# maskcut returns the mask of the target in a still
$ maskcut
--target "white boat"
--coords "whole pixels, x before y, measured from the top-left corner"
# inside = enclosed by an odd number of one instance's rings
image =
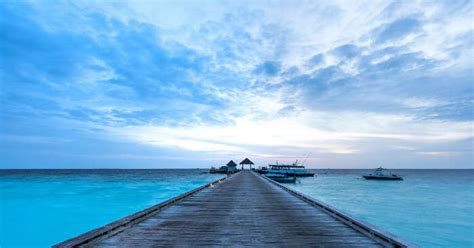
[[[294,183],[296,182],[296,178],[294,177],[290,177],[286,175],[282,174],[278,174],[266,173],[265,176],[275,181],[282,183]]]
[[[312,177],[316,174],[315,173],[310,171],[307,169],[302,165],[298,165],[298,159],[295,163],[291,164],[271,164],[269,165],[270,169],[268,173],[279,174],[284,174],[288,176],[297,177]]]
[[[404,179],[400,176],[396,174],[394,174],[390,171],[381,167],[379,167],[373,172],[367,175],[364,175],[363,177],[368,180],[402,180]]]

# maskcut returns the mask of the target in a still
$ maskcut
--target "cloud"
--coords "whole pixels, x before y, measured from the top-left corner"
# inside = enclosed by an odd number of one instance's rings
[[[273,76],[277,75],[280,71],[281,70],[281,66],[280,63],[273,61],[267,61],[259,65],[255,68],[255,73],[259,74],[263,74],[267,76]]]
[[[334,48],[332,51],[336,56],[342,59],[347,59],[352,58],[358,55],[360,49],[355,45],[351,44],[347,44]]]
[[[4,3],[1,7],[0,28],[1,41],[0,133],[5,139],[0,140],[0,164],[24,163],[33,167],[35,161],[25,160],[25,154],[51,165],[72,163],[87,164],[94,159],[99,163],[114,154],[128,154],[122,166],[134,166],[134,161],[151,160],[155,163],[187,158],[180,165],[215,157],[254,155],[257,159],[294,158],[312,152],[311,159],[331,166],[362,167],[376,159],[393,158],[394,162],[415,161],[417,165],[434,155],[452,152],[460,167],[472,166],[472,153],[465,141],[471,139],[474,101],[473,71],[472,10],[468,2],[448,5],[442,3],[356,2],[282,2],[274,3],[248,2],[164,3],[138,2],[96,3],[85,1],[49,4],[41,2]],[[440,167],[450,167],[447,161],[429,161]],[[57,151],[57,161],[45,156],[48,152]]]
[[[324,55],[320,53],[318,54],[317,54],[313,56],[309,59],[308,64],[311,66],[316,66],[320,65],[324,63]]]
[[[416,153],[425,156],[442,157],[447,157],[458,156],[461,154],[458,152],[450,152],[440,151],[437,151],[433,152],[418,152]]]
[[[384,25],[378,28],[375,35],[375,41],[378,43],[388,42],[390,41],[399,40],[405,37],[410,34],[412,34],[421,31],[421,24],[419,20],[413,17],[405,17],[396,20],[390,23]]]

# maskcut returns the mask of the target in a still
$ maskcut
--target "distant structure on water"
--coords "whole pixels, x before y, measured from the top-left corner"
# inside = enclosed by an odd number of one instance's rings
[[[237,171],[237,164],[232,160],[230,161],[226,164],[227,168],[227,172],[229,172],[233,173]]]
[[[250,167],[250,169],[252,169],[252,165],[254,165],[254,163],[250,160],[247,158],[244,159],[244,160],[239,163],[242,167],[241,166],[242,171],[244,169],[244,165],[249,165]]]
[[[237,164],[232,160],[231,160],[224,166],[222,166],[218,168],[214,167],[211,167],[210,171],[209,169],[209,173],[216,174],[232,174],[236,172],[241,171],[238,169],[237,168]],[[242,171],[244,169],[244,165],[249,165],[251,170],[254,164],[250,159],[246,158],[239,163],[241,165],[241,169]]]
[[[316,174],[315,173],[310,171],[311,170],[306,169],[304,165],[298,165],[298,160],[292,164],[278,164],[278,160],[276,164],[269,164],[269,168],[265,167],[262,167],[256,170],[258,173],[263,174],[269,174],[267,173],[276,174],[280,174],[285,175],[291,177],[312,177]]]
[[[209,172],[209,173],[214,174],[232,174],[238,171],[237,166],[237,164],[232,160],[231,160],[224,166],[222,166],[218,168],[212,167],[211,168]]]

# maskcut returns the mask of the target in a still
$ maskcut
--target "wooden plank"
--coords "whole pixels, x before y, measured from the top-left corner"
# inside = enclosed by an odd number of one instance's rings
[[[262,177],[265,179],[306,202],[312,205],[321,209],[330,215],[344,223],[372,238],[390,247],[418,247],[418,245],[412,243],[402,239],[390,233],[381,230],[374,226],[370,224],[357,219],[350,215],[334,208],[327,204],[317,200],[311,197],[291,189],[275,181],[265,177]]]
[[[57,244],[52,247],[78,247],[82,246],[87,245],[92,242],[95,242],[102,238],[109,236],[121,231],[134,224],[149,216],[158,212],[162,209],[169,206],[194,194],[200,191],[213,186],[223,181],[229,177],[225,177],[215,181],[182,194],[161,203],[148,208],[130,215],[106,225],[90,231],[73,238],[67,240]]]
[[[313,246],[336,247],[400,247],[398,243],[394,244],[378,238],[347,223],[337,216],[316,204],[309,198],[304,198],[300,195],[279,184],[248,171],[244,171],[226,179],[188,194],[170,203],[153,207],[146,214],[132,221],[136,216],[128,217],[114,224],[116,231],[110,231],[106,227],[100,228],[71,240],[61,243],[56,247],[143,247],[166,246],[227,246],[231,245],[244,246]]]

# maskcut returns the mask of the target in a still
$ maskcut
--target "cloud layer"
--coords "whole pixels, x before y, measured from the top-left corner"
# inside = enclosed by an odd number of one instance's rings
[[[277,160],[289,161],[310,154],[307,165],[318,168],[370,168],[380,165],[402,168],[473,168],[474,47],[472,21],[473,9],[471,1],[437,2],[356,2],[270,1],[250,2],[185,1],[180,3],[143,1],[96,3],[85,1],[58,3],[33,1],[1,3],[0,28],[1,77],[0,100],[0,168],[39,167],[200,167],[248,156],[262,163]]]

